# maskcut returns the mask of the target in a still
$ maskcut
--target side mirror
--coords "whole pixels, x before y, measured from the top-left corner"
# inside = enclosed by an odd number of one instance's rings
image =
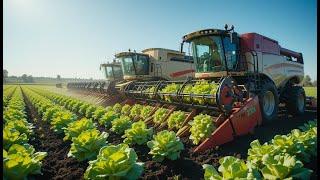
[[[236,32],[232,32],[231,34],[230,32],[230,40],[232,44],[237,44],[238,42],[238,36]]]

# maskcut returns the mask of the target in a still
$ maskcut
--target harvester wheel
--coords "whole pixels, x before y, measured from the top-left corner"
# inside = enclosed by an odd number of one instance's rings
[[[289,113],[289,114],[296,115],[301,115],[304,113],[306,105],[306,97],[304,89],[300,86],[292,86],[288,92],[288,97],[289,97],[286,101],[286,107]]]
[[[279,107],[278,108],[279,103],[279,99],[278,95],[277,90],[274,84],[269,82],[270,83],[267,83],[263,84],[261,91],[259,94],[259,100],[261,109],[262,117],[265,123],[273,120],[276,119]]]

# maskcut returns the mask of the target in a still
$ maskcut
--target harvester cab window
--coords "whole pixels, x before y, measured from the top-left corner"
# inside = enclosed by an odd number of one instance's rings
[[[113,71],[115,78],[121,77],[122,76],[122,72],[121,67],[118,66],[114,66],[113,69]]]
[[[136,74],[139,75],[147,75],[149,70],[149,63],[148,58],[147,56],[139,55],[140,56],[136,56],[136,58],[134,60],[135,65],[136,69]]]
[[[221,37],[219,36],[205,36],[207,37],[202,37],[193,41],[192,44],[194,59],[196,63],[196,71],[199,72],[214,72],[223,71],[225,70],[224,59],[222,44]]]
[[[112,66],[107,66],[106,70],[107,76],[108,77],[113,77],[112,68]]]
[[[236,55],[236,44],[231,43],[230,38],[231,37],[227,36],[223,38],[224,47],[225,51],[226,59],[228,70],[235,71],[236,69],[237,62]]]
[[[110,66],[104,66],[105,74],[106,78],[113,77],[112,67]]]
[[[126,75],[135,75],[135,71],[132,57],[131,56],[128,56],[120,58],[122,59],[122,63],[125,76]]]
[[[148,75],[149,71],[149,59],[148,57],[144,55],[140,55],[134,54],[135,55],[131,55],[119,58],[122,60],[122,67],[124,75]]]

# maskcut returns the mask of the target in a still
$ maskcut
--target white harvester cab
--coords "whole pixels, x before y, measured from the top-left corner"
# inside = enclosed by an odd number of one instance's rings
[[[142,81],[165,80],[183,80],[194,77],[194,65],[193,60],[191,56],[187,56],[183,53],[173,50],[161,48],[150,48],[142,51],[142,53],[132,52],[122,52],[115,55],[117,61],[121,62],[123,73],[123,78],[128,82],[116,84],[118,89],[125,85],[131,81],[135,80]]]
[[[187,78],[188,77],[193,77],[194,75],[194,65],[193,60],[191,56],[185,56],[185,53],[182,53],[178,51],[168,49],[156,48],[151,48],[141,51],[145,54],[149,55],[150,61],[150,75],[154,77],[158,77],[167,80],[183,80]]]
[[[103,71],[103,72],[105,79],[110,81],[117,80],[122,80],[123,78],[123,71],[122,73],[121,63],[116,61],[111,62],[113,63],[106,63],[100,64],[100,70]]]

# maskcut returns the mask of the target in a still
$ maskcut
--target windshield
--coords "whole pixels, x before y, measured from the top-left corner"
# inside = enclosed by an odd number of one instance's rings
[[[117,78],[122,76],[122,71],[120,66],[104,66],[104,71],[106,79],[107,78]]]
[[[124,75],[148,75],[149,73],[149,60],[147,56],[141,55],[129,55],[131,56],[126,56],[118,58],[122,62],[122,66]]]
[[[120,66],[114,66],[113,69],[115,78],[122,77],[122,70]]]
[[[220,36],[206,36],[197,39],[191,42],[192,44],[192,48],[194,60],[196,64],[196,72],[215,72],[222,71],[226,70],[225,65],[225,57],[223,52],[223,48],[221,38]]]
[[[112,67],[108,66],[104,66],[104,69],[106,78],[109,78],[113,77]]]

